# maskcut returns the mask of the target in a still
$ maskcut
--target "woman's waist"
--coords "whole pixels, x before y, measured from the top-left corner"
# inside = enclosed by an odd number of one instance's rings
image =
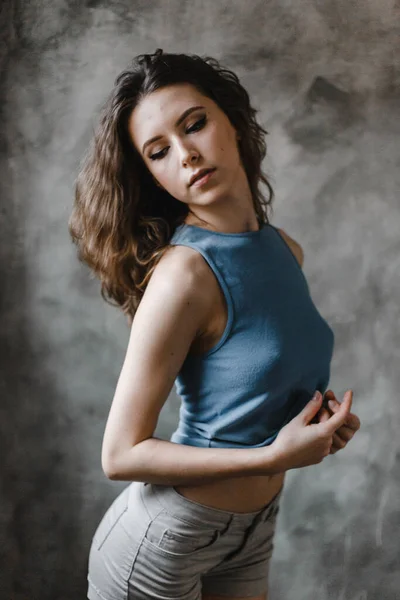
[[[249,512],[258,511],[271,502],[280,490],[284,484],[285,472],[269,476],[255,475],[222,479],[211,483],[191,485],[182,485],[174,486],[174,489],[180,494],[190,499],[205,505],[224,510],[235,512]]]

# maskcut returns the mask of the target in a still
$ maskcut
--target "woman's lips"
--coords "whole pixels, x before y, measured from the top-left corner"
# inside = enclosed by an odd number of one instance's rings
[[[200,178],[195,181],[194,182],[191,187],[197,186],[198,187],[203,185],[208,182],[208,181],[211,177],[215,171],[215,168],[204,175]]]

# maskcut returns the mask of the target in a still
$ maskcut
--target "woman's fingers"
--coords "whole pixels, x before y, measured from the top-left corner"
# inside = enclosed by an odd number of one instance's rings
[[[338,435],[338,432],[335,432],[332,437],[332,448],[336,451],[343,449],[347,444],[349,440],[346,440],[342,438],[342,437]]]
[[[335,414],[340,408],[341,404],[336,398],[333,392],[330,390],[324,394],[326,398],[327,396],[328,402],[328,406],[331,411]],[[360,428],[361,423],[359,417],[353,413],[349,413],[349,414],[344,424],[353,430],[356,431]]]
[[[334,435],[334,439],[337,439],[339,445],[341,445],[341,441],[346,443],[351,440],[354,435],[355,431],[351,428],[344,424],[335,431]],[[319,423],[328,421],[331,417],[330,411],[322,407],[318,413],[318,421]]]
[[[318,422],[323,422],[328,421],[331,415],[329,411],[326,408],[322,407],[319,411],[317,417],[318,415]]]
[[[343,448],[346,444],[342,445],[342,442],[338,441],[337,436],[335,433],[332,437],[332,443],[330,451],[330,454],[334,454]]]
[[[344,441],[347,442],[351,440],[355,433],[354,429],[344,424],[335,431],[335,435],[336,435]],[[331,414],[324,408],[319,411],[318,416],[318,421],[319,423],[327,421],[331,418]]]
[[[336,398],[332,390],[328,390],[325,394],[323,399],[327,401],[327,408],[323,405],[318,413],[318,423],[325,423],[333,420],[336,429],[332,432],[332,442],[330,454],[334,454],[345,447],[360,427],[360,421],[357,415],[350,413],[350,409],[353,396],[352,390],[348,390],[345,395],[343,402],[339,402]],[[335,419],[339,421],[335,424]]]
[[[353,396],[352,390],[349,390],[345,393],[343,402],[339,406],[336,412],[335,411],[327,422],[326,420],[326,425],[333,434],[336,430],[344,424],[347,419],[350,412]]]
[[[345,425],[344,425],[338,429],[335,433],[336,439],[340,442],[344,442],[344,444],[348,443],[353,437],[355,433],[355,431]]]

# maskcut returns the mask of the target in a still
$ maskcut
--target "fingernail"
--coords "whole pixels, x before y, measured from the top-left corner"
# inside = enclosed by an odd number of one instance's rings
[[[311,399],[315,400],[315,401],[320,399],[321,395],[321,393],[317,390],[314,394],[313,398]]]
[[[328,403],[329,408],[333,409],[332,410],[334,409],[336,405],[334,401],[333,400],[329,400]]]

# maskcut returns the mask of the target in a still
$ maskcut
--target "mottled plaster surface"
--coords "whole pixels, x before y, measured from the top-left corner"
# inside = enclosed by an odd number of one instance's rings
[[[85,597],[87,556],[93,531],[108,505],[126,483],[109,482],[101,471],[100,452],[105,422],[128,340],[128,329],[120,312],[101,301],[98,284],[77,261],[66,227],[79,160],[90,137],[97,111],[116,77],[133,55],[158,48],[215,56],[240,76],[267,131],[268,155],[264,165],[276,192],[273,221],[301,243],[305,253],[304,269],[315,303],[336,332],[331,386],[340,398],[348,387],[354,390],[353,409],[362,420],[362,428],[347,448],[319,465],[288,473],[271,568],[271,600],[400,600],[399,500],[400,488],[399,323],[400,319],[399,110],[399,4],[388,0],[347,1],[195,2],[78,2],[34,0],[28,3],[4,1],[0,14],[1,130],[0,165],[1,373],[0,434],[1,473],[0,504],[0,600],[73,600]],[[179,402],[173,391],[162,411],[155,435],[168,439],[177,422]]]

